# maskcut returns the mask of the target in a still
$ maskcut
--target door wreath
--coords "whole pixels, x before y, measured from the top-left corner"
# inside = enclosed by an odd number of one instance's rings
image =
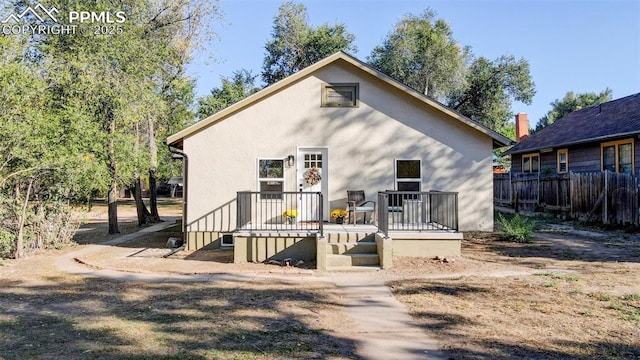
[[[320,182],[322,178],[320,173],[318,169],[316,167],[312,167],[310,168],[304,172],[303,177],[306,184],[310,186],[314,186]]]

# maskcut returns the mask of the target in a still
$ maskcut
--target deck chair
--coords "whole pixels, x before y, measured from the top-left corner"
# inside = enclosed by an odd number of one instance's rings
[[[375,215],[376,209],[376,201],[365,201],[365,194],[364,190],[348,190],[347,193],[347,209],[346,209],[349,214],[349,218],[355,226],[357,219],[358,213],[360,212],[364,213],[363,218],[363,223],[366,223],[366,213],[369,212],[371,213],[370,223],[373,223]]]

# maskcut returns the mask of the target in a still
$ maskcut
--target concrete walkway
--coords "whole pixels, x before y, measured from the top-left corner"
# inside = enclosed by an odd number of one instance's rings
[[[124,235],[99,245],[91,245],[80,250],[68,253],[56,259],[56,264],[59,269],[68,273],[85,276],[105,278],[124,281],[161,282],[247,281],[268,278],[295,282],[300,281],[326,281],[336,284],[335,294],[345,300],[347,304],[346,312],[354,325],[347,336],[356,342],[356,353],[364,359],[395,359],[399,360],[410,359],[446,359],[438,349],[437,342],[431,338],[420,328],[414,324],[404,305],[394,298],[390,290],[382,280],[376,280],[368,276],[360,276],[356,273],[325,274],[320,276],[307,276],[297,279],[287,276],[245,273],[231,274],[201,274],[193,275],[137,273],[122,271],[102,269],[79,263],[76,259],[104,249],[110,246],[124,243],[150,232],[160,231],[174,225],[174,222],[166,222],[143,229],[135,233]]]

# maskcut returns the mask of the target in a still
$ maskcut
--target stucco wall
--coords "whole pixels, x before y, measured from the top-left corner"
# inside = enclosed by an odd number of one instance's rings
[[[345,207],[347,189],[365,189],[367,198],[375,200],[376,192],[394,188],[394,159],[422,159],[422,190],[458,191],[459,195],[460,230],[491,230],[493,223],[491,138],[406,95],[377,79],[338,61],[278,92],[185,139],[184,150],[189,156],[188,212],[187,231],[229,231],[235,229],[235,192],[247,190],[257,191],[257,158],[284,158],[290,154],[296,154],[297,146],[328,146],[328,194],[330,208]],[[358,108],[324,108],[320,107],[322,83],[359,83],[360,100]],[[285,191],[297,191],[296,167],[285,168]]]

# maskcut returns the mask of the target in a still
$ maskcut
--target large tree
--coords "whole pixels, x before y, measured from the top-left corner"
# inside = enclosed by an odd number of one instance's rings
[[[612,100],[612,89],[607,88],[599,93],[592,92],[580,93],[575,93],[571,91],[567,92],[562,99],[557,99],[550,104],[552,108],[537,123],[533,132],[536,132],[553,123],[558,119],[574,111],[591,106],[597,105]]]
[[[0,86],[3,90],[0,95],[0,175],[0,257],[11,256],[18,258],[24,256],[29,249],[39,249],[49,245],[55,245],[69,241],[73,233],[67,203],[70,198],[86,198],[105,184],[100,181],[104,176],[103,169],[91,154],[98,128],[83,115],[69,110],[73,105],[59,107],[55,100],[55,90],[47,85],[46,75],[31,48],[27,37],[7,36],[0,38]]]
[[[184,66],[189,61],[191,51],[208,32],[203,32],[203,24],[209,24],[209,16],[217,13],[216,3],[204,0],[85,1],[51,3],[62,13],[83,6],[94,11],[126,10],[127,20],[117,26],[123,30],[119,33],[97,35],[92,31],[78,31],[73,35],[59,36],[52,34],[31,39],[33,52],[45,71],[54,102],[59,109],[91,121],[98,129],[96,136],[85,139],[96,144],[90,156],[107,169],[108,177],[107,195],[109,211],[109,233],[119,233],[117,217],[117,197],[119,188],[132,186],[138,190],[141,176],[148,176],[152,197],[150,213],[145,207],[138,192],[136,197],[141,223],[159,220],[154,195],[159,156],[167,156],[157,134],[162,130],[174,131],[192,121],[192,113],[184,110],[183,102],[193,100],[193,96],[184,91],[193,91],[193,87],[185,84]],[[16,1],[17,9],[22,6],[20,1]]]
[[[506,131],[506,125],[512,116],[510,109],[512,101],[520,101],[529,105],[535,92],[527,61],[523,59],[517,60],[512,56],[502,56],[492,61],[483,57],[474,58],[469,47],[463,47],[454,40],[451,28],[443,19],[437,19],[433,11],[427,10],[420,16],[408,15],[399,21],[381,45],[374,48],[368,60],[374,67],[420,92],[432,97],[496,131]]]
[[[253,75],[250,71],[243,69],[234,72],[231,78],[222,77],[220,87],[212,89],[209,95],[198,99],[198,108],[197,112],[200,119],[203,119],[251,95],[260,89],[254,84],[258,75]]]
[[[512,101],[519,101],[529,105],[535,94],[534,84],[531,79],[528,62],[523,59],[517,60],[512,56],[503,56],[493,61],[481,57],[474,59],[468,70],[464,86],[457,88],[449,94],[448,105],[468,117],[496,131],[504,133],[513,115],[510,109]]]
[[[376,46],[368,59],[369,63],[379,70],[420,92],[437,99],[443,100],[451,90],[460,86],[464,78],[465,65],[469,55],[469,48],[463,48],[454,40],[452,31],[449,25],[442,19],[436,19],[436,15],[433,11],[427,10],[419,16],[407,15],[396,24],[392,32],[388,34],[382,45]]]
[[[268,86],[318,61],[331,54],[341,50],[349,52],[358,50],[353,44],[355,36],[348,32],[344,24],[324,24],[315,28],[308,24],[308,18],[306,6],[288,0],[280,6],[278,15],[274,19],[272,39],[268,41],[265,47],[267,53],[264,59],[262,71],[263,80]]]

